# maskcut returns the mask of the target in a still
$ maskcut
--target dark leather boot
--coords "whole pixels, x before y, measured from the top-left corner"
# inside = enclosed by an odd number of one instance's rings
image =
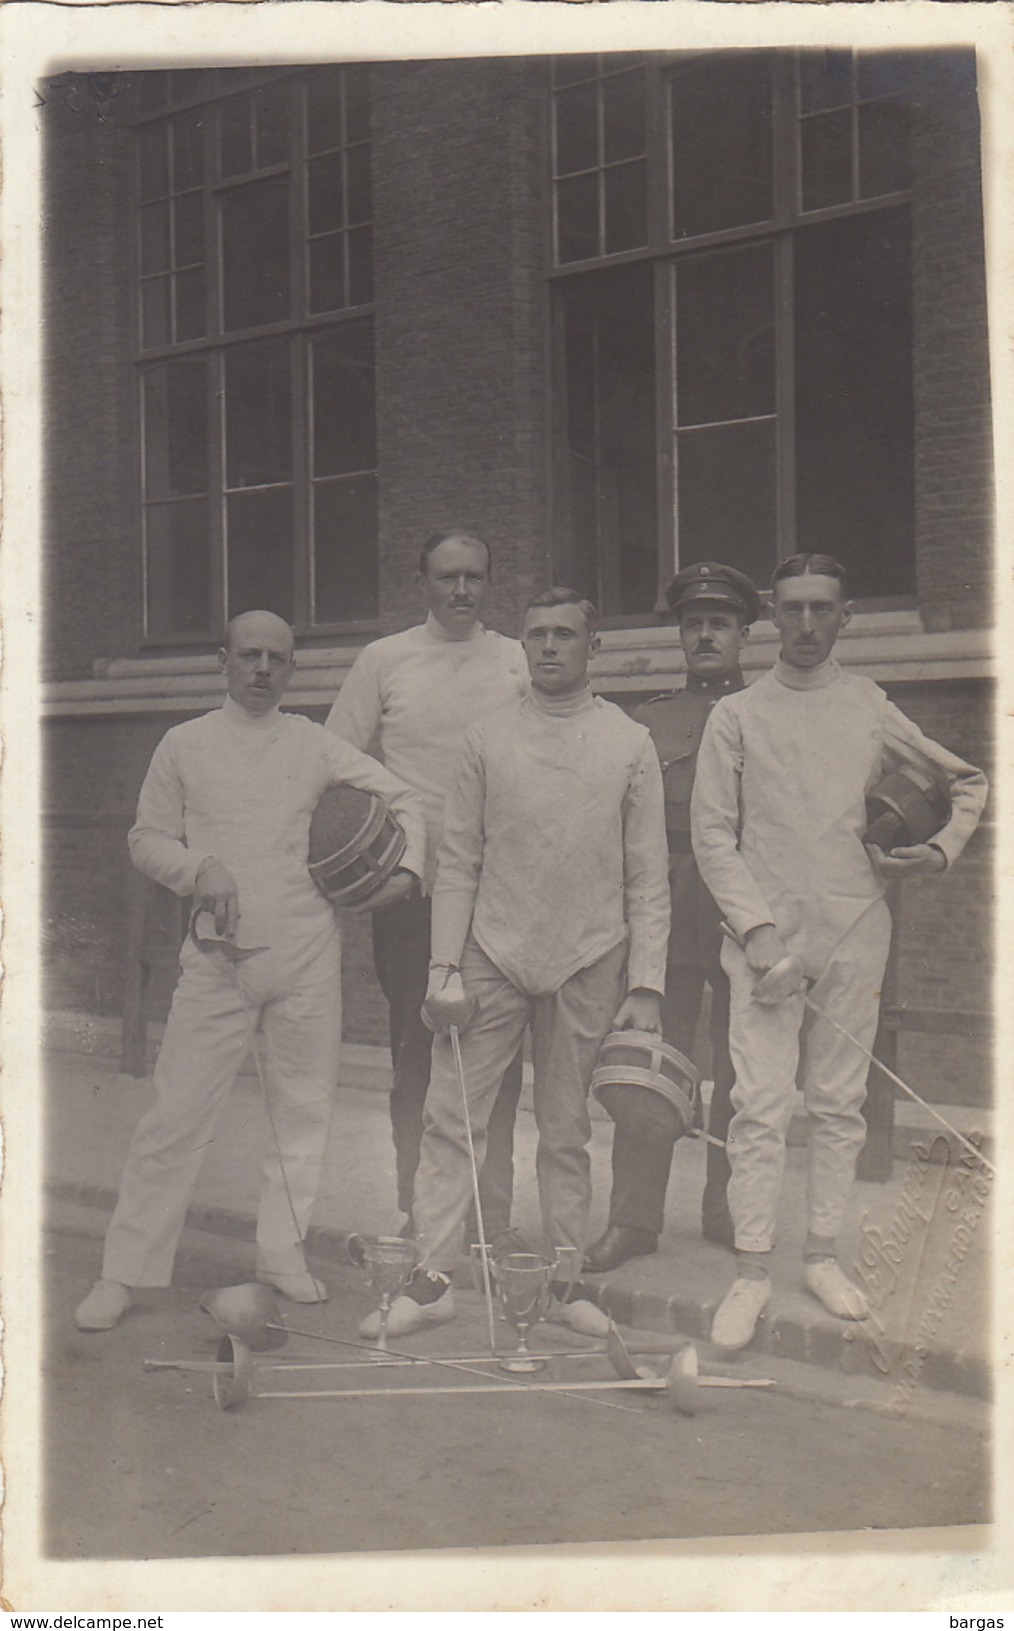
[[[657,1250],[657,1234],[645,1229],[624,1227],[611,1224],[597,1242],[586,1250],[583,1267],[585,1272],[600,1273],[609,1271],[635,1257],[654,1254]]]
[[[727,1203],[727,1188],[731,1171],[725,1146],[709,1142],[707,1149],[707,1176],[702,1202],[702,1233],[705,1239],[726,1247],[734,1250],[734,1227]]]

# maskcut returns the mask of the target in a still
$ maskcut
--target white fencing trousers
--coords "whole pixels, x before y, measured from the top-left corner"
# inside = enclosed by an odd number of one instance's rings
[[[251,1044],[250,1029],[260,1018],[262,1031],[257,1037],[279,1148],[269,1131],[262,1175],[256,1239],[258,1272],[288,1273],[305,1271],[300,1242],[305,1235],[316,1195],[337,1084],[341,1035],[340,938],[337,932],[301,962],[298,951],[258,953],[234,965],[224,954],[184,944],[182,968],[154,1073],[155,1104],[138,1125],[128,1151],[118,1202],[106,1238],[102,1276],[129,1286],[164,1286],[170,1283],[175,1252],[206,1147],[214,1137],[218,1118]],[[236,982],[237,969],[250,1021]]]
[[[767,1251],[773,1246],[777,1206],[784,1168],[786,1138],[799,1085],[808,1119],[807,1230],[829,1240],[838,1236],[867,1129],[862,1113],[869,1064],[857,1048],[806,1007],[800,995],[774,1005],[762,1005],[752,998],[753,979],[741,948],[727,941],[721,954],[731,985],[730,1051],[736,1075],[727,1148],[731,1169],[728,1198],[739,1250]],[[870,1049],[876,1035],[882,980],[890,943],[891,921],[888,907],[880,899],[869,906],[837,944],[809,994],[814,1002]]]
[[[465,989],[478,999],[478,1013],[460,1037],[470,1125],[479,1170],[485,1157],[488,1121],[504,1072],[515,1055],[529,1024],[532,1032],[534,1111],[538,1134],[536,1170],[546,1246],[585,1246],[591,1194],[589,1143],[592,1130],[586,1099],[601,1044],[624,996],[627,947],[622,943],[565,981],[559,991],[531,996],[517,989],[469,937],[462,954],[461,971]],[[464,1108],[449,1036],[440,1034],[434,1041],[430,1083],[424,1107],[424,1132],[412,1206],[416,1233],[424,1248],[423,1267],[451,1273],[473,1191]]]

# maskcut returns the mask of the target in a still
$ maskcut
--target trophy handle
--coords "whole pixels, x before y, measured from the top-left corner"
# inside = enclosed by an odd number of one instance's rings
[[[583,1253],[580,1248],[572,1245],[557,1245],[552,1248],[554,1256],[554,1270],[558,1279],[562,1281],[565,1287],[564,1295],[561,1300],[565,1303],[569,1302],[574,1285],[579,1275]]]
[[[363,1268],[365,1260],[365,1243],[361,1235],[354,1233],[348,1236],[345,1243],[345,1251],[350,1262],[357,1268]]]

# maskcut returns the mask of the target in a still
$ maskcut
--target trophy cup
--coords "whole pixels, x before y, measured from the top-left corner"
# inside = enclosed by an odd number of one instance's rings
[[[382,1358],[388,1353],[386,1336],[388,1317],[393,1299],[403,1290],[419,1260],[420,1246],[418,1242],[398,1236],[363,1236],[355,1234],[348,1238],[346,1249],[350,1260],[364,1271],[367,1283],[380,1296],[380,1327],[375,1356]]]
[[[514,1252],[498,1257],[495,1269],[496,1288],[505,1316],[518,1332],[519,1341],[516,1355],[499,1360],[500,1368],[510,1373],[529,1374],[543,1369],[546,1361],[530,1355],[527,1348],[527,1332],[545,1314],[556,1269],[556,1260],[535,1253]]]

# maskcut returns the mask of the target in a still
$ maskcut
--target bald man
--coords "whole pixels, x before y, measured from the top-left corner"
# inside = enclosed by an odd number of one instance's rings
[[[407,840],[401,867],[384,886],[385,898],[394,903],[421,877],[426,849],[422,799],[371,758],[305,717],[278,711],[295,665],[292,629],[275,614],[260,609],[233,619],[218,658],[228,689],[221,708],[170,729],[153,754],[127,844],[138,870],[199,906],[196,930],[181,949],[181,971],[154,1074],[156,1102],[134,1133],[104,1251],[102,1277],[75,1312],[76,1326],[85,1331],[110,1330],[131,1306],[132,1288],[166,1286],[204,1151],[260,1021],[274,1135],[263,1166],[257,1229],[257,1277],[297,1302],[323,1302],[327,1288],[307,1271],[302,1245],[314,1203],[337,1083],[341,1031],[339,923],[334,910],[312,882],[307,866],[310,816],[329,785],[344,783],[381,795],[401,824]]]

